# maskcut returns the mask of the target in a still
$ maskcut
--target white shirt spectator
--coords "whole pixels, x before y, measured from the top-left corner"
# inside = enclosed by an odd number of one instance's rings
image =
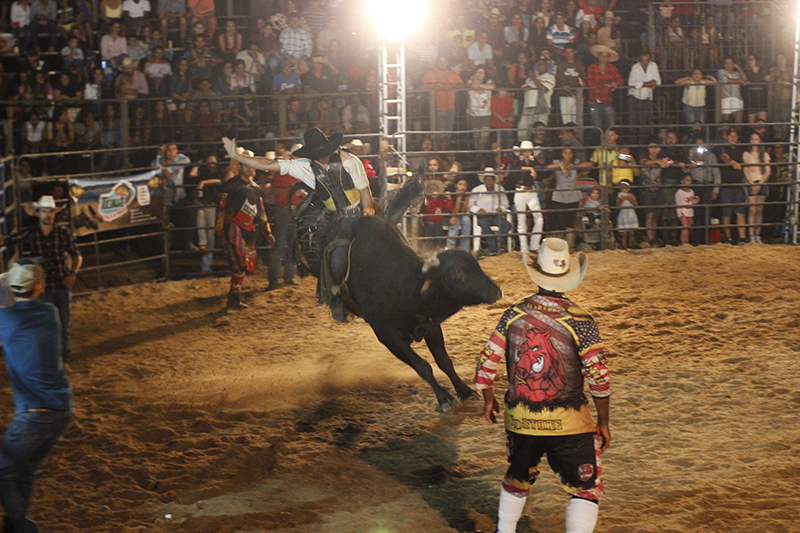
[[[295,178],[300,180],[311,188],[315,188],[316,184],[316,180],[309,159],[297,159],[293,160],[279,160],[280,170],[280,174],[287,174]],[[350,174],[354,185],[357,189],[362,190],[370,185],[369,184],[364,166],[358,157],[346,151],[340,151],[343,168]]]
[[[539,90],[534,81],[534,80],[529,77],[524,84],[526,88],[524,99],[524,108],[533,108],[537,107],[539,95]],[[549,105],[556,84],[554,75],[548,72],[547,72],[536,77],[545,88],[545,98]]]
[[[31,21],[35,21],[38,14],[39,15],[45,15],[48,20],[55,21],[57,17],[57,6],[54,0],[47,0],[43,5],[41,0],[34,0],[30,6],[30,15]]]
[[[643,68],[641,62],[637,62],[632,68],[629,75],[628,84],[630,88],[627,93],[640,100],[652,100],[653,96],[653,89],[645,84],[654,81],[661,86],[661,79],[658,67],[654,61],[649,61],[646,71]]]
[[[167,189],[167,197],[168,205],[172,205],[186,198],[186,192],[183,187],[184,183],[184,170],[191,162],[190,158],[182,153],[178,153],[175,158],[165,169],[170,174],[169,179],[169,185],[176,187]],[[163,157],[158,154],[152,166],[159,167],[167,164],[163,162]]]
[[[243,50],[236,54],[236,61],[242,59],[245,63],[245,71],[255,76],[259,76],[260,72],[259,71],[254,64],[257,61],[261,66],[266,67],[266,61],[264,55],[259,52],[258,51],[256,59],[251,56],[248,50]]]
[[[149,13],[151,12],[151,6],[149,0],[140,0],[138,3],[133,0],[125,0],[122,6],[122,11],[127,12],[132,19],[144,18]]]
[[[17,0],[11,7],[10,18],[12,26],[16,25],[17,27],[22,28],[27,27],[30,23],[31,18],[29,5]]]
[[[488,61],[493,58],[493,53],[491,45],[488,44],[484,45],[483,49],[480,49],[480,44],[476,41],[466,49],[468,57],[476,66],[481,65],[486,65]]]
[[[101,39],[100,47],[102,60],[115,60],[121,55],[127,55],[127,38],[119,36],[116,40],[110,34],[106,34]]]
[[[492,214],[497,213],[499,208],[501,213],[508,210],[509,206],[508,198],[503,187],[496,183],[492,192],[487,191],[485,183],[472,189],[470,196],[469,209],[471,213],[478,213],[480,209]]]
[[[313,43],[311,34],[307,30],[300,28],[296,31],[289,26],[281,32],[279,39],[282,45],[282,53],[293,58],[298,59],[304,57],[310,57],[313,49]]]

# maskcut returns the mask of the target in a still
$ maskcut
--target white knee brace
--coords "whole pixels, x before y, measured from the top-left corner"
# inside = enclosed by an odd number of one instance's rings
[[[577,498],[572,498],[566,509],[566,533],[592,533],[596,524],[598,515],[598,504],[588,500]]]
[[[497,533],[515,533],[517,524],[521,515],[528,496],[519,496],[508,492],[504,489],[501,489],[498,513],[498,520]]]

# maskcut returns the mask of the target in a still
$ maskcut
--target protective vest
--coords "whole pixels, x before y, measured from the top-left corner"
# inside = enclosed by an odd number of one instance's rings
[[[326,208],[331,211],[339,211],[359,202],[361,198],[361,193],[355,186],[349,173],[344,168],[338,152],[333,155],[336,160],[330,162],[327,170],[314,160],[311,161],[311,167],[315,176],[316,185],[315,189],[316,193],[322,200]]]

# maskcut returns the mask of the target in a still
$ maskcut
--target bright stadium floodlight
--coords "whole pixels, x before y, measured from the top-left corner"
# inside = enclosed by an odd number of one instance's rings
[[[367,0],[370,17],[382,36],[392,41],[399,41],[404,37],[412,34],[420,28],[426,19],[428,7],[428,0]]]

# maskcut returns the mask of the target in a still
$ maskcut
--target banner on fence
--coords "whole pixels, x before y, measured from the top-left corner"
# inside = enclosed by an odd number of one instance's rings
[[[71,213],[74,234],[80,236],[97,232],[156,223],[161,223],[163,216],[163,196],[161,186],[160,170],[154,170],[142,174],[121,178],[95,179],[69,179],[69,185],[72,198]]]

